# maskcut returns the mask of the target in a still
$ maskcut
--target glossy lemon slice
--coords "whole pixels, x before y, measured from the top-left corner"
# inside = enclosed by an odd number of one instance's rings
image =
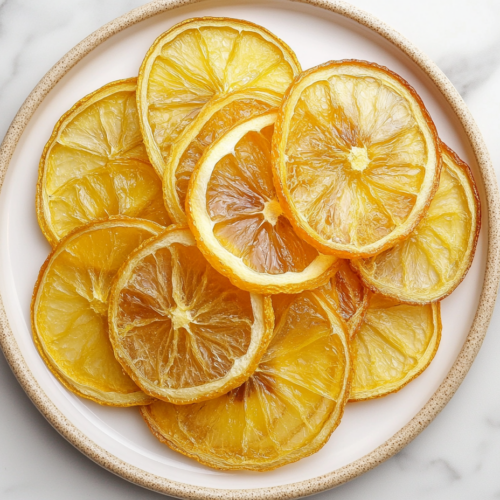
[[[136,78],[131,78],[110,83],[81,99],[58,121],[40,159],[36,205],[39,224],[46,237],[53,246],[70,231],[91,221],[116,215],[145,218],[165,226],[171,223],[162,200],[161,181],[149,162],[139,127],[136,103]]]
[[[111,294],[109,312],[110,336],[117,358],[127,372],[144,391],[154,397],[178,404],[186,404],[214,398],[240,385],[253,373],[271,338],[274,322],[270,298],[239,290],[211,267],[197,248],[189,229],[172,226],[156,238],[150,240],[131,255],[116,277]]]
[[[271,139],[277,112],[271,111],[239,123],[210,146],[197,164],[190,183],[186,205],[188,221],[200,249],[215,268],[230,279],[238,287],[258,293],[296,293],[325,284],[336,270],[337,257],[321,254],[297,235],[282,211],[272,180],[271,151]]]
[[[197,117],[183,132],[173,146],[165,171],[163,183],[165,205],[174,221],[180,224],[187,224],[185,213],[185,204],[189,180],[196,165],[205,150],[217,139],[223,135],[238,122],[280,106],[282,95],[270,92],[264,92],[248,89],[250,90],[236,91],[211,100],[203,109]]]
[[[413,305],[403,304],[379,294],[371,294],[368,309],[361,327],[352,342],[354,374],[350,400],[357,401],[381,397],[396,392],[418,376],[426,369],[436,354],[441,338],[441,320],[439,303],[423,305]]]
[[[140,412],[156,437],[173,449],[211,467],[227,470],[247,469],[257,471],[270,470],[296,461],[317,451],[325,444],[340,421],[349,392],[351,364],[347,334],[344,324],[320,289],[296,295],[273,295],[276,324],[273,339],[254,374],[245,384],[221,397],[193,405],[180,406],[159,401]]]
[[[50,255],[42,267],[34,290],[32,304],[32,329],[36,347],[48,367],[64,386],[73,392],[103,405],[124,406],[147,404],[153,400],[141,391],[123,370],[115,358],[108,334],[108,296],[113,278],[130,253],[144,241],[161,232],[162,227],[150,221],[128,218],[115,218],[107,221],[89,223],[73,232],[60,242]]]
[[[354,266],[360,274],[366,285],[374,290],[406,303],[426,303],[443,299],[457,287],[465,276],[472,263],[480,229],[480,201],[470,168],[451,150],[443,144],[443,168],[441,174],[439,187],[426,215],[411,235],[402,242],[372,258],[353,261]]]
[[[287,91],[278,117],[273,143],[273,159],[276,188],[285,212],[297,231],[304,239],[324,253],[341,255],[347,258],[368,257],[379,253],[407,237],[425,214],[438,185],[441,162],[440,147],[435,127],[423,103],[412,87],[399,76],[380,66],[360,61],[333,61],[304,72]]]
[[[204,17],[187,20],[175,26],[157,38],[146,55],[139,72],[137,97],[142,131],[150,159],[160,175],[163,175],[173,144],[185,128],[210,100],[239,89],[255,88],[283,94],[293,79],[301,70],[295,55],[289,47],[267,30],[250,22],[233,19]]]

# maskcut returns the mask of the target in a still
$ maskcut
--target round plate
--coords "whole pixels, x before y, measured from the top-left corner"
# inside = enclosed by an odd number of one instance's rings
[[[272,499],[305,496],[336,486],[374,467],[397,452],[426,427],[449,400],[463,379],[476,355],[486,332],[495,301],[499,278],[499,200],[494,171],[480,133],[458,93],[439,69],[398,33],[373,17],[346,3],[324,0],[245,2],[197,2],[193,0],[157,0],[111,22],[91,35],[72,50],[52,68],[32,92],[16,117],[3,142],[0,153],[0,342],[13,370],[24,389],[42,413],[61,434],[90,458],[118,475],[150,489],[184,498],[235,498]],[[110,81],[136,75],[144,54],[157,36],[178,22],[191,17],[204,15],[241,18],[263,25],[291,46],[305,69],[331,59],[363,59],[387,66],[410,82],[422,97],[434,120],[441,138],[471,165],[482,196],[483,224],[475,259],[467,277],[454,293],[442,303],[443,333],[441,345],[433,363],[421,376],[398,393],[379,400],[348,405],[342,423],[324,448],[313,456],[274,471],[259,474],[244,472],[226,473],[212,470],[170,450],[155,439],[140,418],[137,410],[102,407],[66,391],[48,371],[34,347],[30,330],[30,298],[39,269],[50,250],[37,225],[34,202],[39,157],[56,121],[78,99]]]

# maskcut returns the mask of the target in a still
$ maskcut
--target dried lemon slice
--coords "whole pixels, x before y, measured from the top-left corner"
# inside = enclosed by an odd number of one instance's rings
[[[441,320],[439,303],[423,305],[413,305],[403,304],[379,294],[372,294],[369,301],[369,306],[362,325],[352,342],[354,373],[350,401],[358,401],[385,396],[399,390],[424,371],[433,359],[438,348],[441,336]]]
[[[187,127],[174,144],[166,166],[163,183],[164,197],[165,204],[172,219],[181,224],[187,224],[185,213],[185,204],[189,181],[192,173],[198,161],[207,147],[226,132],[239,121],[255,116],[280,105],[282,97],[279,93],[263,92],[253,89],[240,91],[236,91],[211,100],[203,109],[194,121]]]
[[[270,470],[296,461],[318,451],[327,441],[341,419],[349,393],[351,365],[347,335],[344,324],[320,289],[296,295],[273,295],[276,324],[273,339],[254,374],[245,384],[218,398],[194,405],[180,406],[158,401],[140,411],[156,437],[173,449],[211,467],[228,470],[241,469],[260,471]]]
[[[161,182],[150,163],[143,143],[138,120],[136,102],[136,78],[131,78],[110,83],[81,99],[59,120],[43,152],[40,162],[36,204],[39,224],[46,237],[53,246],[63,237],[75,228],[94,220],[114,215],[123,215],[151,220],[165,226],[169,224],[170,220],[163,204]]]
[[[253,373],[271,338],[274,320],[270,298],[239,290],[210,266],[196,247],[195,240],[188,229],[172,226],[156,238],[152,239],[131,255],[116,277],[110,297],[109,319],[111,340],[117,358],[127,372],[144,391],[154,397],[178,404],[187,404],[217,397],[240,385]]]
[[[335,271],[337,257],[322,254],[297,236],[290,223],[282,212],[272,180],[271,151],[271,139],[277,112],[270,111],[241,122],[211,145],[197,164],[190,183],[186,206],[188,221],[199,247],[211,264],[240,288],[259,293],[296,293],[325,284]]]
[[[35,344],[41,356],[51,371],[66,388],[79,395],[104,405],[125,406],[148,404],[153,400],[141,391],[123,370],[115,358],[108,334],[108,296],[112,281],[118,269],[134,249],[147,239],[158,234],[164,228],[147,220],[115,217],[107,221],[93,222],[73,232],[61,241],[51,253],[42,267],[34,290],[31,309],[32,313],[32,328]]]
[[[341,259],[338,264],[338,270],[325,288],[327,296],[331,298],[340,315],[346,323],[349,331],[350,339],[354,336],[362,325],[369,303],[369,291],[363,284],[359,277],[351,268],[348,261]]]
[[[439,187],[425,216],[415,230],[407,239],[373,258],[353,261],[354,266],[360,274],[366,285],[376,291],[406,303],[426,303],[443,299],[457,287],[465,276],[473,260],[480,229],[480,201],[470,168],[448,147],[442,143],[443,155],[443,167],[441,174]]]
[[[372,256],[392,246],[411,232],[424,215],[438,185],[441,162],[440,148],[435,127],[420,98],[407,82],[392,72],[375,64],[358,61],[339,61],[324,64],[303,73],[287,91],[277,120],[273,146],[275,184],[285,212],[300,235],[323,253],[338,254],[348,258]]]
[[[149,156],[158,173],[162,176],[173,145],[178,136],[212,98],[240,89],[257,88],[283,94],[293,79],[301,70],[295,55],[287,45],[265,29],[250,22],[226,18],[203,17],[187,20],[175,26],[157,38],[147,53],[140,69],[137,96],[141,127]]]

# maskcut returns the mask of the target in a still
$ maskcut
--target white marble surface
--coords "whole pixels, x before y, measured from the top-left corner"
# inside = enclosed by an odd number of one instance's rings
[[[500,364],[497,360],[500,350],[500,309],[498,306],[484,344],[467,378],[446,408],[427,429],[399,454],[369,473],[337,489],[320,494],[316,498],[346,500],[399,498],[407,500],[420,499],[500,499]],[[374,14],[395,28],[425,51],[447,74],[467,102],[484,135],[495,165],[500,169],[500,13],[500,0],[495,0],[350,0],[356,5]],[[163,497],[125,482],[92,463],[57,434],[32,405],[13,376],[4,358],[0,354],[0,496],[1,500],[118,499],[150,499]],[[19,106],[46,71],[76,43],[106,22],[145,2],[141,0],[0,0],[0,138],[4,135]]]

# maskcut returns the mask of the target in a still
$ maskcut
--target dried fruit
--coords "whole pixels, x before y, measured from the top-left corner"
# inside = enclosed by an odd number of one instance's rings
[[[373,290],[407,303],[421,304],[441,300],[452,292],[464,278],[473,260],[480,229],[480,201],[470,168],[451,150],[443,144],[443,168],[441,174],[439,187],[425,216],[415,230],[407,239],[372,258],[353,261],[353,265],[367,286]]]
[[[381,397],[398,391],[425,370],[434,357],[440,342],[442,328],[439,303],[423,305],[413,305],[403,304],[379,294],[372,294],[369,301],[369,306],[362,325],[352,342],[354,373],[350,401],[357,401]]]
[[[240,90],[212,99],[203,109],[193,122],[187,127],[174,144],[165,170],[163,184],[165,205],[174,221],[179,224],[187,224],[185,212],[185,206],[189,180],[197,163],[206,149],[216,140],[223,135],[238,122],[279,106],[282,96],[276,93],[253,90]]]
[[[72,232],[56,246],[42,267],[34,290],[32,302],[32,328],[35,345],[48,367],[65,387],[77,394],[101,404],[115,406],[127,406],[149,404],[153,399],[141,391],[123,370],[120,364],[116,361],[108,335],[108,296],[112,281],[117,271],[131,252],[143,242],[162,231],[162,227],[150,221],[118,217],[105,221],[93,222]]]
[[[111,341],[117,358],[130,376],[148,395],[177,404],[186,404],[214,398],[240,385],[253,373],[271,338],[274,322],[271,302],[269,298],[239,290],[211,267],[196,247],[195,240],[188,229],[172,226],[157,237],[150,240],[131,255],[117,275],[110,296],[109,320]]]
[[[181,406],[158,401],[140,411],[156,437],[173,449],[214,468],[228,470],[246,469],[257,471],[270,470],[296,461],[318,451],[326,442],[339,423],[349,394],[351,364],[347,334],[344,324],[320,289],[295,295],[273,295],[276,324],[273,338],[255,373],[245,384],[223,396],[198,404]]]
[[[163,176],[173,145],[182,132],[210,100],[234,91],[253,88],[283,94],[293,79],[301,70],[295,55],[289,47],[267,30],[250,22],[234,19],[205,17],[190,19],[178,24],[157,38],[146,55],[139,72],[137,101],[144,140],[150,158],[159,175]]]
[[[288,90],[279,113],[273,143],[273,157],[275,184],[283,208],[300,236],[323,253],[340,255],[350,259],[375,255],[408,236],[424,215],[438,186],[441,163],[440,147],[435,127],[420,98],[407,82],[392,72],[375,64],[358,61],[338,61],[324,64],[303,73]]]
[[[52,246],[74,229],[94,220],[116,215],[144,218],[166,226],[171,222],[163,204],[161,182],[149,161],[139,127],[136,104],[136,78],[111,82],[81,99],[58,121],[50,139],[46,145],[40,161],[36,203],[39,225]]]
[[[346,322],[351,340],[361,326],[368,308],[369,300],[369,291],[363,284],[359,277],[351,268],[348,260],[340,260],[338,264],[338,270],[325,288],[328,297],[332,299],[334,305],[342,318]]]
[[[324,255],[299,238],[282,212],[272,180],[271,159],[271,140],[276,112],[270,111],[238,124],[212,144],[199,161],[190,182],[186,207],[188,221],[200,249],[215,268],[230,279],[238,287],[258,293],[296,293],[325,284],[336,270],[336,257]]]

